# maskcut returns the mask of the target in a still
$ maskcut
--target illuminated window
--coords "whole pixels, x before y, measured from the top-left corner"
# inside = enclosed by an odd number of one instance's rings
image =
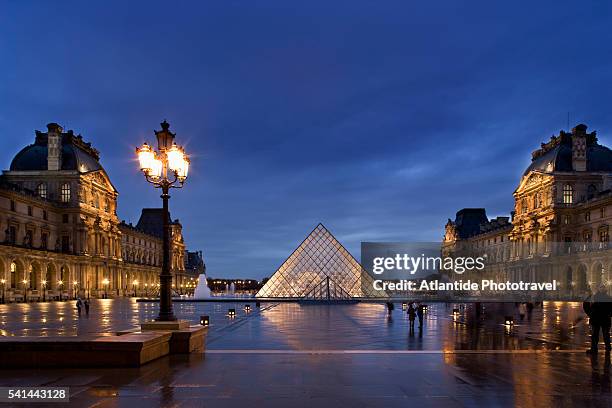
[[[563,188],[563,203],[566,204],[572,204],[573,202],[573,188],[570,184],[566,184]]]
[[[609,242],[609,235],[608,228],[604,228],[599,231],[599,241],[602,242]]]
[[[71,196],[71,189],[69,184],[68,183],[64,183],[61,187],[61,201],[65,203],[66,203],[70,202]]]
[[[47,198],[47,187],[46,183],[40,183],[37,187],[37,194],[42,198]]]

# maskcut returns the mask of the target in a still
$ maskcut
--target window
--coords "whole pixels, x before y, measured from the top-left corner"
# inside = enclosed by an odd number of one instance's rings
[[[604,228],[599,231],[599,241],[602,242],[609,242],[609,237],[608,228]]]
[[[10,285],[11,288],[16,288],[17,272],[17,266],[15,262],[11,262],[10,267],[11,280]]]
[[[40,183],[37,187],[37,193],[39,197],[47,199],[47,187],[46,183]]]
[[[563,203],[566,204],[572,204],[573,202],[573,188],[570,184],[566,184],[563,188]]]
[[[42,232],[41,235],[41,241],[40,248],[44,250],[46,250],[48,246],[48,235],[46,232]]]
[[[61,251],[65,253],[69,253],[70,251],[70,243],[69,236],[64,235],[64,236],[61,237]]]
[[[28,214],[28,216],[32,216],[33,214],[33,210],[32,206],[28,206],[27,208]]]
[[[602,207],[600,210],[600,218],[605,218],[606,210],[605,212],[605,207]]]
[[[10,202],[10,207],[11,211],[16,211],[16,206],[14,201],[12,199]]]
[[[571,220],[569,215],[565,215],[563,221],[564,224],[566,225],[570,224],[570,220]]]
[[[595,185],[592,184],[587,187],[587,199],[591,199],[596,195],[597,191],[597,189]]]
[[[62,214],[62,221],[63,223],[67,223],[69,222],[69,218],[68,214]]]
[[[592,240],[592,236],[591,231],[584,231],[583,236],[584,243],[585,242],[591,242]]]
[[[42,211],[42,216],[44,220],[47,220],[48,218],[47,211],[45,210]]]
[[[61,201],[65,203],[66,203],[70,202],[71,198],[71,191],[70,184],[66,183],[63,183],[61,187]]]
[[[9,236],[8,238],[10,243],[14,245],[16,242],[16,227],[14,226],[10,226],[9,229]]]
[[[590,216],[590,211],[588,211],[584,213],[584,221],[586,222],[590,221],[591,217]]]

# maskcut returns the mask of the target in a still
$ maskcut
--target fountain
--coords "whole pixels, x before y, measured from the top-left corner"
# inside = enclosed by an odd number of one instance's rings
[[[207,282],[206,275],[203,273],[199,275],[199,276],[197,285],[194,292],[193,298],[194,300],[205,299],[209,299],[212,297],[210,288],[208,287]]]

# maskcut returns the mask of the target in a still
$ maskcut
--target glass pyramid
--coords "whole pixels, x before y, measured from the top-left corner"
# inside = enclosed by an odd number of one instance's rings
[[[277,298],[325,299],[344,299],[368,297],[387,297],[386,292],[373,289],[373,279],[355,259],[323,225],[319,224],[315,228],[271,277],[259,291],[255,297]]]

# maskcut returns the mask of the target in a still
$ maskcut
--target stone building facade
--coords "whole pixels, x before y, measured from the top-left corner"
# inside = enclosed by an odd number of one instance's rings
[[[458,212],[454,221],[448,220],[442,247],[445,254],[479,253],[486,254],[487,266],[484,275],[492,278],[530,281],[555,279],[561,284],[560,297],[577,299],[604,284],[612,294],[612,247],[609,243],[610,228],[612,223],[612,150],[599,144],[595,132],[587,132],[587,126],[582,124],[575,127],[571,133],[562,131],[532,153],[532,163],[525,171],[514,194],[514,210],[511,217],[499,217],[493,220],[489,220],[484,209],[464,209]]]
[[[134,227],[118,220],[116,210],[118,193],[99,161],[99,152],[72,131],[65,132],[57,123],[49,123],[47,132],[36,131],[35,142],[21,150],[13,159],[9,170],[4,171],[0,179],[0,284],[5,301],[31,301],[80,296],[89,297],[107,297],[155,294],[161,266],[161,220],[159,209],[144,209],[138,225]],[[171,223],[172,235],[172,270],[177,293],[185,278],[184,254],[185,250],[181,224],[176,220]]]

